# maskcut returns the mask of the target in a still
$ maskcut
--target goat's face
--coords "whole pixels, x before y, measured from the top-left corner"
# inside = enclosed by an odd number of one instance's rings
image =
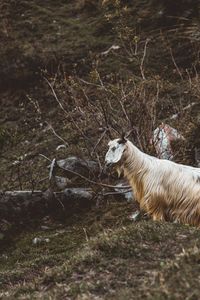
[[[117,139],[110,141],[108,144],[109,148],[107,152],[105,157],[105,161],[106,167],[114,166],[118,167],[121,160],[124,152],[126,148],[126,144],[127,140],[123,139]]]

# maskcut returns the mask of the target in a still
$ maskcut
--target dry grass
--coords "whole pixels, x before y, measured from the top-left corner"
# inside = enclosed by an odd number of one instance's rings
[[[199,230],[191,227],[167,223],[158,223],[150,221],[143,221],[134,224],[128,223],[125,216],[121,218],[122,223],[111,227],[111,223],[97,228],[95,223],[88,223],[83,220],[76,225],[73,230],[64,224],[60,229],[52,228],[41,234],[50,237],[50,243],[36,246],[31,245],[32,237],[42,232],[34,232],[17,238],[14,251],[3,254],[8,256],[7,263],[4,255],[0,256],[2,261],[1,268],[1,296],[13,297],[17,299],[58,299],[62,298],[77,299],[177,299],[188,298],[197,299],[199,291],[199,248],[200,250]],[[119,214],[112,219],[113,226],[115,221],[119,221]],[[85,237],[83,226],[87,232],[89,239]]]

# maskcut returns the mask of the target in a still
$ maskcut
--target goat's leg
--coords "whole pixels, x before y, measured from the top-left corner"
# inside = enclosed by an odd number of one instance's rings
[[[147,213],[152,217],[153,221],[165,221],[166,217],[165,219],[165,212],[166,208],[162,201],[155,201],[155,198],[153,198],[152,201],[149,201],[148,206],[146,208]],[[156,204],[155,202],[157,202],[157,206]]]
[[[137,210],[129,216],[129,219],[135,222],[139,220],[141,216],[141,214],[142,214],[140,210]]]
[[[156,213],[152,214],[152,217],[153,221],[165,221],[165,218],[163,213],[161,212],[158,213],[157,211]]]

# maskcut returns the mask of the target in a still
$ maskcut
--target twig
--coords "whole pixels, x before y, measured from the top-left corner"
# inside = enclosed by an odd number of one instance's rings
[[[105,55],[106,57],[111,50],[116,50],[120,49],[120,46],[116,45],[112,45],[109,49],[103,52],[101,52],[101,55],[104,56]]]
[[[54,96],[60,107],[67,116],[68,117],[72,120],[71,121],[76,128],[78,132],[80,132],[82,136],[88,140],[90,142],[89,138],[88,138],[77,124],[71,114],[67,111],[65,109],[62,104],[58,98],[54,89],[52,85],[48,80],[48,79],[44,77],[45,80],[51,89]]]
[[[182,111],[183,111],[187,110],[191,108],[195,105],[197,104],[197,102],[193,102],[191,103],[186,106],[182,108]],[[182,112],[179,112],[177,113],[172,115],[169,119],[172,120],[177,119],[177,118],[180,114]]]
[[[120,98],[118,101],[121,106],[123,112],[125,116],[125,117],[129,123],[130,125],[131,127],[131,124],[132,126],[131,121],[124,106],[124,103],[121,101],[124,101],[128,95],[126,97],[124,90],[122,86],[122,92],[123,96],[120,101]]]
[[[56,163],[56,159],[54,158],[51,163],[50,168],[49,176],[49,180],[51,180],[53,175],[54,169]]]
[[[188,69],[186,69],[186,72],[188,76],[190,86],[190,90],[192,87],[192,82],[191,77],[189,73]]]
[[[182,80],[183,80],[183,77],[177,64],[176,63],[176,62],[173,55],[171,47],[170,47],[169,51],[170,50],[171,57],[174,65],[176,69]]]
[[[92,155],[94,153],[97,147],[101,141],[104,137],[107,132],[108,129],[106,128],[98,140],[91,153]]]
[[[56,198],[56,194],[54,194],[55,198],[60,204],[64,211],[65,211],[65,208],[61,200],[57,197]]]
[[[86,229],[86,228],[83,227],[83,229],[87,243],[89,240],[88,235]]]
[[[44,79],[47,83],[51,90],[54,96],[54,97],[58,103],[61,109],[68,115],[68,113],[65,109],[62,104],[59,100],[54,89],[52,85],[46,77],[44,77]]]
[[[52,85],[46,77],[44,77],[45,82],[46,81],[50,88],[54,96],[54,97],[58,103],[60,107],[65,113],[66,114],[68,115],[68,113],[65,109],[62,104],[59,100]]]
[[[51,162],[53,161],[46,156],[42,154],[39,154],[40,156]]]
[[[157,90],[156,93],[156,97],[153,101],[152,113],[151,117],[152,121],[152,132],[154,127],[155,127],[156,121],[156,103],[160,102],[159,101],[159,97],[160,89],[159,83],[157,80],[156,86]]]
[[[69,145],[62,137],[57,134],[52,126],[53,125],[51,125],[48,123],[47,123],[49,127],[49,128],[57,138],[63,142],[64,144],[68,146]]]
[[[45,177],[38,181],[38,183],[40,183],[46,180],[49,180],[49,176]]]
[[[143,80],[146,80],[144,73],[144,68],[143,70],[144,62],[146,55],[147,46],[150,40],[148,37],[145,42],[144,50],[143,55],[140,66],[141,73]]]
[[[101,88],[103,87],[101,85],[90,82],[87,81],[81,78],[77,78],[80,79],[78,80],[88,85],[90,85]]]
[[[116,96],[112,91],[112,90],[107,89],[104,84],[99,74],[99,72],[97,72],[98,77],[100,84],[100,85],[104,91],[105,90],[107,92],[108,92],[115,97]]]
[[[125,191],[114,192],[100,193],[99,194],[103,196],[113,195],[117,195],[120,194],[118,195],[123,194],[130,192],[132,192],[132,189],[131,188]]]

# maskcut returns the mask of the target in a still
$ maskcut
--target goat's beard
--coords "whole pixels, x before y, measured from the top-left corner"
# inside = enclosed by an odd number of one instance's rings
[[[118,177],[119,178],[124,176],[124,171],[122,167],[120,166],[116,166],[115,170],[116,170]]]

